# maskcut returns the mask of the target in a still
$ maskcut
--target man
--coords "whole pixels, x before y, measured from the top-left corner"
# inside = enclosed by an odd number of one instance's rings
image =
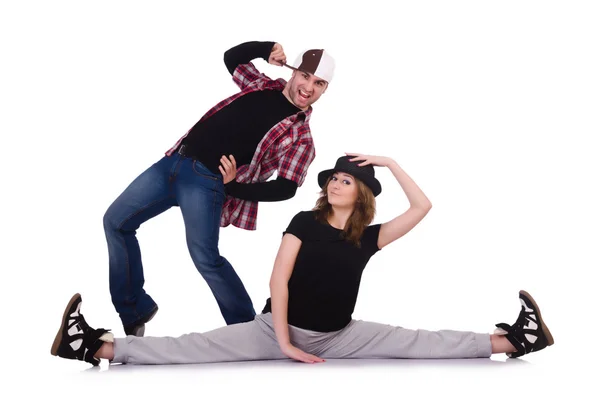
[[[245,42],[224,53],[225,65],[241,91],[220,102],[211,109],[166,152],[165,156],[138,176],[111,205],[104,216],[104,226],[109,253],[109,279],[112,302],[120,316],[126,335],[144,336],[146,323],[157,313],[158,306],[144,289],[144,277],[139,244],[135,235],[141,224],[174,206],[179,206],[183,216],[189,252],[196,267],[209,286],[228,325],[253,320],[255,313],[250,297],[231,264],[218,252],[219,228],[231,225],[248,230],[255,230],[259,201],[283,201],[294,196],[297,188],[302,185],[315,154],[309,123],[313,105],[326,90],[332,79],[335,66],[334,60],[323,50],[309,50],[299,55],[293,66],[288,66],[283,48],[278,42]],[[290,67],[293,71],[290,81],[271,79],[258,71],[251,61],[259,57],[273,65]],[[266,181],[277,171],[277,180]]]

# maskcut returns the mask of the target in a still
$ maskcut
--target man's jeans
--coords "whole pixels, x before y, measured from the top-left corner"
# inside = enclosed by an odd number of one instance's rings
[[[219,252],[218,245],[220,226],[220,218],[225,196],[222,176],[212,173],[200,162],[175,153],[161,159],[137,177],[109,207],[103,218],[109,254],[109,279],[112,301],[124,326],[132,325],[148,316],[158,306],[144,289],[144,277],[140,249],[136,235],[136,231],[142,223],[162,213],[173,206],[179,206],[183,215],[188,249],[194,264],[210,288],[227,324],[239,323],[254,320],[255,312],[251,300],[245,288],[232,266]]]

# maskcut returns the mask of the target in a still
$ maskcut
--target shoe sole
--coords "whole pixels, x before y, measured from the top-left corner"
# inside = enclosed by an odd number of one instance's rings
[[[57,333],[51,348],[51,353],[53,356],[57,356],[59,346],[61,344],[64,326],[66,323],[67,317],[69,313],[70,309],[76,301],[81,299],[81,295],[77,292],[70,300],[65,309],[60,327]]]
[[[527,292],[521,289],[520,294],[524,295],[533,305],[536,312],[537,312],[542,329],[542,331],[548,342],[548,346],[550,346],[554,344],[554,339],[551,333],[546,325],[543,320],[541,312],[536,302],[531,295]]]
[[[134,332],[131,334],[127,334],[129,335],[139,337],[143,337],[145,333],[145,325],[151,321],[157,313],[158,309],[158,307],[155,308],[155,309],[144,323],[141,324],[134,328]]]

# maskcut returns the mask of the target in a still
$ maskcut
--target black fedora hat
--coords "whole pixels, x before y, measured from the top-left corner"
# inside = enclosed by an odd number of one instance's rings
[[[360,180],[371,189],[375,197],[381,193],[382,189],[380,182],[375,177],[375,171],[373,165],[360,166],[358,165],[364,161],[348,161],[356,156],[343,156],[337,160],[334,168],[321,171],[318,175],[318,183],[321,188],[323,188],[328,178],[336,172],[341,172],[346,173]]]

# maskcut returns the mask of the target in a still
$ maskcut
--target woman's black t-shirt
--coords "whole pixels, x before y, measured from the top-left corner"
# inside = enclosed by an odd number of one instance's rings
[[[339,330],[346,326],[351,320],[359,290],[362,273],[369,259],[379,250],[377,243],[381,224],[371,225],[366,228],[360,240],[360,248],[343,238],[342,230],[333,227],[327,223],[323,224],[315,218],[316,211],[303,211],[295,215],[284,233],[291,233],[302,241],[288,285],[288,324],[305,329],[322,332],[329,332]],[[271,299],[269,298],[262,312],[266,313],[271,312]]]

